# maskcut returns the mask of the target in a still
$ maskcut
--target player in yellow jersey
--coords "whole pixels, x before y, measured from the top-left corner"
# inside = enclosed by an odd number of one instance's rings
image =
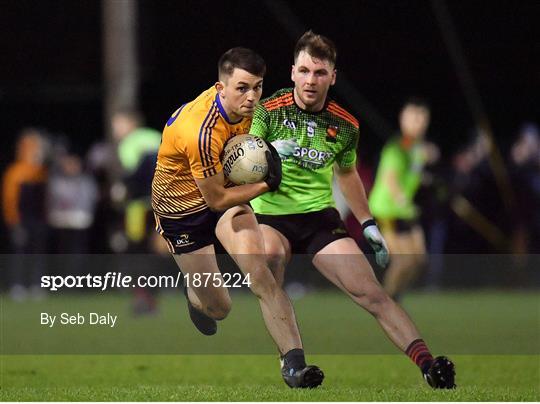
[[[253,51],[243,48],[233,48],[222,55],[218,63],[219,81],[192,101],[178,108],[168,121],[163,132],[152,188],[152,204],[156,219],[156,229],[164,237],[177,264],[187,279],[195,279],[193,275],[198,274],[211,279],[206,285],[193,282],[187,286],[186,293],[191,320],[204,335],[216,334],[217,328],[216,320],[225,319],[231,307],[231,299],[224,283],[216,261],[214,244],[219,241],[249,279],[251,290],[258,298],[267,329],[274,340],[288,368],[287,375],[282,375],[290,387],[315,387],[321,384],[324,376],[317,366],[306,366],[302,344],[291,303],[276,281],[266,263],[263,239],[253,212],[247,203],[258,195],[278,189],[281,179],[281,161],[275,149],[267,153],[268,173],[265,181],[227,188],[220,159],[226,141],[236,135],[249,132],[252,115],[261,96],[263,79],[266,67],[263,59]]]

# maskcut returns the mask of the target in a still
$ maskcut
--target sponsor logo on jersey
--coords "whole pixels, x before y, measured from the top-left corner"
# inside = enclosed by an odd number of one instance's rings
[[[335,143],[336,141],[337,135],[339,130],[338,126],[330,125],[329,125],[326,130],[326,140]]]
[[[291,120],[287,119],[286,118],[283,122],[283,125],[288,128],[291,129],[296,130],[297,127],[295,122]]]
[[[295,147],[294,150],[293,157],[295,157],[301,167],[312,169],[316,169],[324,166],[326,162],[333,158],[334,153],[326,151],[321,151],[313,148],[301,147]]]

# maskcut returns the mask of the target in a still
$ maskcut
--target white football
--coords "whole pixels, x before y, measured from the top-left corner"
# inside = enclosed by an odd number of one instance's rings
[[[232,182],[237,185],[249,184],[261,181],[267,176],[268,167],[265,152],[269,149],[265,142],[260,138],[249,134],[235,136],[229,140],[225,146],[222,160],[223,170],[226,177]]]

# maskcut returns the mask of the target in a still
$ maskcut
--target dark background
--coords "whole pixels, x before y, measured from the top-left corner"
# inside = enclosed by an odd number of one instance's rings
[[[357,115],[361,123],[360,160],[374,167],[383,143],[397,125],[396,115],[403,101],[412,94],[425,96],[432,105],[432,123],[428,136],[441,147],[442,155],[447,158],[469,135],[474,119],[443,36],[431,1],[339,1],[325,2],[303,1],[288,2],[262,1],[177,1],[137,0],[138,47],[140,66],[139,104],[149,126],[159,129],[178,106],[192,99],[216,81],[217,60],[222,53],[233,46],[246,46],[256,50],[267,60],[268,72],[265,81],[264,96],[291,84],[290,75],[293,47],[297,39],[308,27],[334,40],[338,48],[338,81],[346,77],[350,88],[363,96],[390,130],[382,131],[372,124],[373,116],[363,112],[365,108],[333,90],[335,98]],[[0,1],[0,109],[1,113],[0,168],[1,172],[12,159],[17,132],[29,125],[42,127],[54,134],[62,134],[70,139],[73,150],[83,156],[91,144],[105,138],[104,108],[102,1]],[[446,3],[467,65],[503,156],[508,156],[509,146],[523,121],[539,121],[540,57],[540,1],[453,1]],[[2,246],[8,243],[2,230]]]
[[[26,125],[36,125],[70,136],[78,152],[84,152],[93,141],[102,138],[104,130],[102,107],[102,25],[101,2],[97,1],[24,1],[2,2],[0,17],[2,60],[0,64],[0,106],[2,113],[1,167],[11,159],[14,140],[18,131]],[[434,118],[430,134],[443,148],[443,153],[459,143],[474,122],[443,39],[430,1],[384,1],[328,2],[296,1],[288,3],[292,12],[304,26],[296,29],[311,28],[332,38],[338,46],[338,73],[345,74],[355,87],[393,127],[400,103],[410,94],[424,95],[432,102]],[[295,40],[263,2],[165,1],[139,0],[138,7],[141,74],[140,104],[149,125],[159,129],[179,104],[191,99],[214,82],[216,75],[216,62],[221,53],[233,46],[241,45],[254,48],[265,57],[268,67],[265,89],[265,96],[290,83],[289,74]],[[523,120],[535,120],[538,116],[538,90],[540,86],[540,33],[537,22],[540,15],[540,1],[469,2],[447,2],[462,48],[496,136],[504,150]],[[378,149],[385,140],[368,125],[362,124],[361,146]],[[343,104],[357,112],[355,106],[337,97]]]

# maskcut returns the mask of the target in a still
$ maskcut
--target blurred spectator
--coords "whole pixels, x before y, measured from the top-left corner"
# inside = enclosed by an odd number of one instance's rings
[[[530,123],[523,125],[511,150],[511,166],[512,182],[516,193],[517,205],[515,219],[516,229],[513,242],[513,250],[518,253],[540,253],[540,143],[539,128],[534,124]]]
[[[142,127],[143,119],[139,112],[122,108],[113,115],[111,124],[112,128],[113,138],[117,144],[117,153],[121,171],[120,175],[121,181],[114,184],[112,189],[113,197],[117,202],[125,201],[125,215],[124,219],[125,233],[132,251],[145,251],[147,247],[147,238],[149,234],[147,226],[147,218],[151,211],[150,199],[152,178],[157,158],[157,153],[161,140],[161,133],[154,129]]]
[[[504,237],[510,233],[511,219],[504,204],[503,197],[500,193],[493,170],[488,158],[492,147],[490,138],[480,130],[473,130],[469,141],[455,154],[453,159],[454,173],[451,185],[451,198],[452,213],[450,221],[447,249],[448,253],[470,254],[468,253],[482,254],[508,252],[509,246]]]
[[[54,252],[64,254],[84,254],[89,252],[89,230],[94,220],[95,209],[98,195],[96,182],[91,176],[83,172],[82,161],[78,156],[67,154],[59,157],[57,163],[50,172],[47,190],[47,216],[49,225],[53,231]]]
[[[151,128],[143,127],[143,117],[139,112],[127,109],[121,109],[114,114],[112,118],[112,130],[113,138],[118,145],[118,155],[124,176],[134,173],[140,165],[144,158],[150,155],[156,155],[161,141],[161,133],[156,130]]]
[[[418,220],[419,215],[418,208],[414,203],[415,196],[421,184],[424,166],[438,159],[438,147],[423,140],[430,121],[430,109],[425,101],[412,97],[403,105],[399,116],[400,134],[388,142],[383,148],[373,188],[369,197],[370,208],[378,223],[391,253],[391,261],[384,278],[384,287],[389,295],[396,299],[414,281],[426,258],[424,234]]]
[[[99,194],[96,215],[97,219],[92,229],[92,245],[95,250],[101,252],[148,252],[148,224],[154,218],[148,218],[150,207],[149,198],[154,167],[161,138],[160,132],[150,128],[143,127],[143,117],[139,112],[131,109],[120,109],[112,115],[111,123],[112,142],[98,142],[93,145],[87,155],[89,169],[98,181]]]
[[[16,154],[15,161],[8,166],[3,178],[3,214],[10,236],[12,247],[12,252],[19,255],[14,257],[8,271],[8,282],[11,297],[16,300],[21,300],[25,298],[29,289],[30,293],[35,297],[41,297],[40,278],[44,271],[44,265],[43,260],[29,254],[46,254],[47,228],[45,217],[45,190],[47,175],[45,164],[47,152],[47,141],[40,131],[34,128],[27,128],[22,131],[16,147]]]
[[[422,227],[425,231],[426,239],[426,247],[429,255],[429,259],[425,282],[426,288],[430,290],[438,290],[442,285],[445,265],[444,258],[448,230],[449,200],[450,191],[449,186],[449,180],[451,177],[451,170],[449,166],[438,159],[432,162],[435,164],[426,165],[423,175],[421,186],[415,198],[416,203],[421,207],[421,213],[420,220]]]
[[[115,222],[116,213],[113,208],[110,194],[111,182],[110,174],[115,160],[115,152],[114,148],[110,143],[103,141],[98,141],[91,146],[86,156],[86,164],[89,172],[96,181],[97,189],[97,199],[94,217],[94,221],[89,231],[89,246],[91,253],[111,253],[109,239],[111,224]]]
[[[125,208],[124,223],[124,232],[116,232],[115,241],[121,246],[122,237],[126,237],[125,247],[131,252],[138,253],[151,252],[166,253],[166,249],[160,248],[165,243],[153,229],[154,221],[151,206],[151,186],[159,147],[161,140],[161,133],[154,129],[143,127],[143,119],[141,114],[136,111],[123,109],[113,115],[111,124],[113,137],[117,144],[117,154],[121,170],[121,181],[114,184],[112,190],[113,198],[118,202],[122,201]],[[134,288],[135,298],[133,304],[133,310],[136,315],[155,313],[157,306],[155,295],[157,289],[147,288]],[[141,259],[138,264],[130,268],[131,272],[147,275],[149,267]]]

